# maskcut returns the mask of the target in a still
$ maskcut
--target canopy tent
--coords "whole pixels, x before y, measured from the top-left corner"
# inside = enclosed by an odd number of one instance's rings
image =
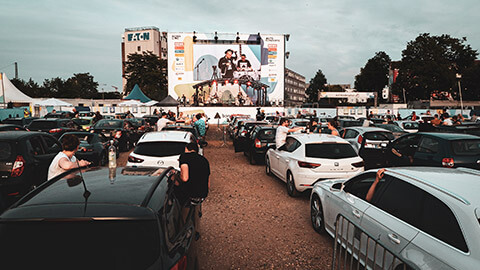
[[[118,104],[118,106],[128,106],[132,107],[145,106],[145,104],[144,104],[138,100],[126,100],[128,101],[124,101]]]
[[[160,106],[176,106],[180,104],[179,102],[169,95],[168,96],[157,104]]]
[[[36,102],[35,103],[36,106],[49,106],[66,107],[70,107],[74,105],[55,98],[50,98],[48,99]]]
[[[151,99],[149,98],[143,93],[137,83],[134,87],[133,89],[128,96],[123,99],[132,100],[139,100],[143,103],[151,101]]]
[[[7,77],[5,73],[0,73],[0,103],[6,102],[5,103],[11,102],[14,103],[34,103],[35,101],[36,100],[26,95],[14,86],[11,82]]]

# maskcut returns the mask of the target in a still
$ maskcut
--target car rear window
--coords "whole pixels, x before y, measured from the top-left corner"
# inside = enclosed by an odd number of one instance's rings
[[[89,125],[91,121],[90,119],[72,119],[72,121],[73,121],[79,125]]]
[[[419,128],[419,124],[416,122],[405,122],[407,123],[403,123],[403,128],[406,129],[410,130],[414,129],[418,129]]]
[[[12,147],[11,143],[7,142],[0,142],[0,160],[9,160],[12,155],[13,150]]]
[[[310,121],[297,121],[299,122],[294,122],[294,124],[295,126],[306,127],[309,122]]]
[[[184,153],[186,144],[185,142],[146,142],[140,143],[135,147],[134,153],[136,154],[157,157],[162,157],[179,155],[182,153]]]
[[[270,130],[264,130],[260,132],[259,133],[259,139],[264,140],[275,140],[276,130],[272,129]]]
[[[5,269],[13,265],[23,265],[18,259],[24,256],[32,258],[40,258],[43,263],[52,263],[45,259],[53,255],[60,260],[54,263],[67,262],[75,262],[76,267],[85,268],[112,269],[148,269],[160,256],[160,246],[159,225],[153,220],[133,220],[129,221],[105,221],[59,222],[55,221],[27,222],[12,222],[0,224],[0,238],[10,245],[1,245],[0,250],[2,257],[0,268]],[[48,243],[48,248],[45,248],[45,243]]]
[[[34,121],[29,125],[29,129],[53,129],[57,127],[57,122],[55,121]]]
[[[19,120],[15,119],[7,119],[3,121],[1,121],[5,124],[12,124],[16,125],[23,126],[22,120],[18,119]]]
[[[452,146],[453,152],[457,155],[465,156],[469,156],[480,155],[480,140],[457,140],[452,142]]]
[[[350,144],[344,143],[318,143],[316,144],[306,144],[306,157],[319,158],[323,158],[336,159],[356,157],[357,155],[355,151]]]
[[[388,132],[376,131],[378,132],[368,132],[363,135],[364,138],[368,140],[377,141],[393,140],[394,139],[394,135]]]
[[[100,120],[95,126],[95,128],[122,128],[123,126],[123,121],[109,120]]]

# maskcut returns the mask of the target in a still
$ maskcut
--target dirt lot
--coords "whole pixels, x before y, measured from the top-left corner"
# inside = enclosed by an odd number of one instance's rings
[[[315,233],[310,224],[309,194],[304,194],[297,198],[292,198],[287,195],[285,184],[281,180],[266,175],[264,165],[250,165],[242,153],[234,153],[231,141],[227,141],[227,146],[222,146],[222,132],[212,124],[207,135],[209,145],[205,149],[205,155],[210,162],[211,170],[211,187],[209,195],[202,207],[203,213],[201,228],[200,251],[200,263],[201,269],[330,269],[333,240],[328,236],[323,236]],[[127,154],[123,153],[119,159],[119,165],[123,165],[126,161]]]

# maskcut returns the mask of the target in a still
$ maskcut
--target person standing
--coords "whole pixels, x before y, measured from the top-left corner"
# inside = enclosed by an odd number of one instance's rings
[[[440,126],[442,123],[443,122],[439,119],[438,114],[435,114],[434,117],[435,118],[431,120],[431,124],[434,126]]]
[[[286,138],[289,132],[294,132],[299,131],[303,129],[303,127],[298,127],[289,129],[288,127],[290,124],[290,120],[286,118],[281,118],[280,121],[279,125],[276,130],[275,143],[276,141],[276,149],[278,149],[283,146],[286,142]]]
[[[201,142],[203,139],[203,141],[205,140],[206,128],[205,122],[202,118],[202,114],[200,113],[198,113],[194,118],[194,126],[197,130],[199,134]]]
[[[164,112],[163,112],[161,117],[157,122],[157,131],[161,131],[167,124],[173,124],[174,122],[168,119],[167,118],[167,114]]]
[[[93,119],[93,123],[95,123],[102,119],[103,119],[103,117],[100,113],[99,111],[96,111],[95,115]]]
[[[337,121],[334,120],[336,119],[330,119],[327,123],[327,128],[331,131],[331,135],[338,136],[339,136],[339,133],[337,129]]]
[[[185,152],[181,154],[179,158],[180,170],[180,187],[186,197],[191,198],[195,198],[202,199],[207,197],[210,186],[209,175],[210,177],[210,168],[208,160],[203,156],[198,154],[198,143],[192,142],[187,144],[185,148]]]
[[[26,118],[30,117],[30,112],[26,107],[24,110],[24,118]]]
[[[251,69],[251,65],[250,61],[246,59],[246,55],[245,54],[241,54],[241,58],[237,63],[237,69],[240,70],[249,70]]]
[[[411,116],[411,120],[414,121],[418,120],[417,119],[417,116],[415,112],[416,111],[413,111]]]
[[[68,134],[63,137],[62,142],[62,147],[63,151],[59,152],[52,161],[49,167],[48,171],[48,175],[47,179],[50,180],[56,176],[61,174],[71,169],[90,165],[91,163],[87,161],[83,160],[78,161],[74,155],[78,149],[79,144],[80,144],[79,140],[76,135]]]
[[[235,56],[232,56],[234,52],[233,50],[229,49],[225,51],[225,56],[219,59],[218,66],[220,70],[223,79],[224,78],[233,78],[233,73],[236,69],[235,63],[234,62],[237,58],[236,54],[235,52]]]

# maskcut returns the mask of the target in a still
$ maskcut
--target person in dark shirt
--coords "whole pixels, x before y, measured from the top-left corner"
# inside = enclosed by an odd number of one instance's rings
[[[184,194],[185,198],[183,199],[192,198],[206,198],[208,194],[210,183],[209,184],[210,169],[208,160],[204,157],[198,154],[198,146],[196,142],[191,142],[186,145],[185,149],[185,153],[181,154],[179,159],[180,167],[180,184],[179,186]]]
[[[220,59],[218,65],[222,75],[222,78],[233,78],[233,73],[236,69],[235,63],[233,62],[237,59],[237,55],[233,56],[233,50],[229,49],[225,51],[225,56],[221,58]]]
[[[249,70],[251,69],[251,65],[249,61],[249,60],[246,59],[246,55],[245,54],[241,54],[241,58],[237,63],[237,69],[240,70]]]

